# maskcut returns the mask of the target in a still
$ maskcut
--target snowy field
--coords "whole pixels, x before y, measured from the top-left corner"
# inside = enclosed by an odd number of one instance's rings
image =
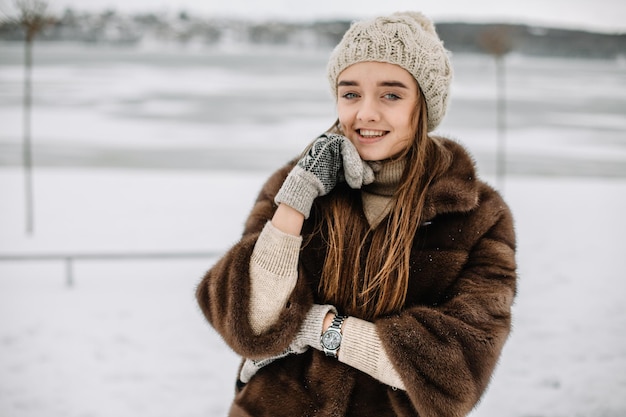
[[[327,51],[302,52],[268,51],[137,50],[69,45],[37,45],[33,139],[35,146],[35,234],[24,233],[24,178],[20,167],[22,68],[20,46],[0,43],[0,257],[15,254],[58,254],[196,252],[219,253],[235,242],[258,189],[270,172],[333,122],[333,110],[323,72]],[[471,417],[616,417],[626,415],[626,282],[626,244],[626,67],[621,62],[508,58],[508,173],[503,192],[515,215],[519,246],[519,293],[514,309],[514,328],[487,395]],[[192,417],[225,415],[231,399],[238,359],[201,317],[193,297],[196,283],[215,259],[139,259],[74,261],[72,287],[67,287],[63,261],[0,261],[0,417]],[[457,56],[451,111],[440,131],[460,139],[475,155],[484,178],[493,183],[495,137],[493,62],[481,56]]]

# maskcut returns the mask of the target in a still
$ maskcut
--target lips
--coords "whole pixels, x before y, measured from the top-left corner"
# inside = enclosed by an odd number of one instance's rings
[[[364,129],[360,129],[356,131],[360,134],[359,135],[366,139],[372,139],[379,138],[383,136],[389,132],[385,131],[377,130]]]

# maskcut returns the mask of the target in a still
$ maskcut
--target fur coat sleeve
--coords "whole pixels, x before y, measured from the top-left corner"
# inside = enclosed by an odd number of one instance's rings
[[[465,217],[462,223],[456,224],[456,220],[434,219],[431,226],[433,234],[417,256],[416,264],[440,264],[440,268],[421,267],[424,279],[438,284],[422,291],[434,291],[432,302],[409,305],[399,314],[377,320],[377,329],[386,351],[407,388],[406,394],[420,416],[464,416],[476,405],[488,384],[511,326],[511,308],[515,294],[515,241],[511,214],[498,195],[487,187],[483,187],[478,207]],[[449,242],[456,241],[451,251]],[[423,294],[414,298],[423,298]],[[465,246],[467,250],[459,250]]]
[[[303,281],[299,280],[287,304],[276,323],[260,335],[254,334],[249,318],[250,283],[249,267],[251,255],[259,235],[264,226],[272,217],[276,209],[274,198],[275,194],[291,169],[291,164],[276,172],[267,182],[257,198],[245,225],[241,240],[230,249],[204,276],[196,290],[196,297],[202,311],[207,319],[236,353],[244,357],[253,359],[264,358],[283,352],[289,345],[297,333],[302,322],[313,302],[312,295]]]
[[[500,195],[488,185],[476,179],[474,162],[460,145],[452,141],[444,140],[444,145],[453,151],[454,165],[447,174],[431,185],[426,203],[425,212],[428,222],[417,231],[412,252],[412,276],[405,308],[397,314],[376,320],[376,327],[386,352],[405,384],[410,402],[420,416],[463,416],[470,412],[486,389],[511,328],[511,308],[516,292],[516,264],[515,259],[516,241],[512,214]]]

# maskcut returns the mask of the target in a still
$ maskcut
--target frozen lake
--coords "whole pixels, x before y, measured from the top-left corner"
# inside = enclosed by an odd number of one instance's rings
[[[307,142],[329,126],[336,118],[325,75],[327,50],[303,51],[255,48],[248,50],[216,50],[161,48],[124,49],[100,46],[37,43],[35,48],[33,134],[36,164],[41,167],[62,166],[193,169],[270,169],[301,150]],[[552,59],[531,59],[512,55],[507,60],[506,82],[509,170],[513,173],[626,176],[626,63],[619,61],[595,61]],[[455,72],[450,110],[439,131],[462,140],[473,151],[485,173],[493,171],[493,153],[496,145],[495,84],[495,65],[490,57],[458,54],[453,57]],[[0,119],[0,166],[15,166],[21,163],[22,112],[22,48],[20,44],[0,43]]]
[[[181,252],[206,251],[219,253],[236,241],[251,205],[266,176],[332,123],[335,115],[323,71],[328,51],[121,49],[78,45],[36,44],[34,135],[35,154],[35,235],[24,234],[23,174],[20,169],[22,46],[0,43],[0,254]],[[626,415],[626,310],[623,306],[626,193],[626,67],[621,62],[511,58],[507,62],[508,129],[507,133],[508,163],[505,196],[514,211],[519,242],[519,290],[513,331],[489,391],[472,417],[614,417]],[[238,359],[202,319],[193,299],[195,284],[214,259],[180,260],[76,261],[73,288],[67,288],[62,261],[0,262],[0,417],[224,416],[230,402]],[[481,174],[494,183],[495,115],[494,65],[488,57],[456,55],[451,112],[439,131],[459,139],[475,154]]]

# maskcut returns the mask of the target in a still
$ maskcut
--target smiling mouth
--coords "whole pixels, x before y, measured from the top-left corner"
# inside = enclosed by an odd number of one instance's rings
[[[375,130],[362,129],[357,130],[357,131],[360,136],[366,139],[374,139],[379,138],[387,134],[389,132],[385,131]]]

